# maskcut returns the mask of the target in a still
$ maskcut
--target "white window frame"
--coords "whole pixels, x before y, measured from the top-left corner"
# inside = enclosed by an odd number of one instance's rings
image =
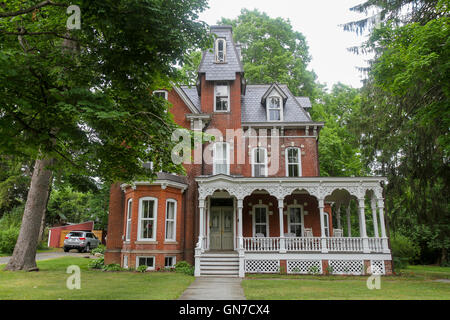
[[[155,266],[156,262],[155,256],[137,256],[136,259],[136,270],[139,266],[139,259],[142,258],[152,258],[153,260],[153,266],[149,266],[148,265],[147,270],[155,270]]]
[[[139,199],[139,209],[138,230],[138,235],[137,239],[141,241],[156,241],[157,223],[158,203],[158,199],[153,197],[143,197]],[[154,201],[154,205],[153,209],[154,213],[153,215],[154,217],[155,218],[151,219],[146,218],[146,220],[154,220],[153,227],[153,238],[144,238],[141,236],[142,228],[142,224],[143,202],[145,201]]]
[[[226,160],[227,170],[226,174],[229,175],[230,173],[230,144],[227,142],[215,142],[213,146],[213,175],[214,175],[218,174],[216,168],[216,163],[220,161],[216,157],[217,152],[216,150],[218,145],[226,144]],[[225,159],[219,159],[222,161]]]
[[[283,121],[283,100],[281,96],[277,94],[271,94],[266,100],[267,119],[270,122],[279,122]],[[272,120],[270,117],[270,110],[278,110],[278,108],[271,108],[271,104],[270,102],[272,98],[276,98],[279,99],[280,103],[280,109],[279,107],[280,115],[280,119],[278,120]]]
[[[128,264],[128,255],[124,255],[123,258],[123,268],[127,268],[129,267]]]
[[[264,162],[262,163],[257,163],[260,165],[265,165],[264,170],[264,175],[263,173],[262,177],[267,177],[268,175],[268,156],[267,149],[263,147],[256,147],[252,149],[251,154],[252,173],[252,177],[255,177],[255,165],[256,151],[259,149],[264,150]]]
[[[215,41],[215,62],[218,63],[225,63],[226,61],[227,46],[226,39],[224,38],[217,38]],[[219,42],[223,42],[223,59],[222,62],[219,58]]]
[[[261,204],[256,204],[258,205],[253,205],[252,210],[252,227],[253,237],[256,237],[256,209],[259,208],[264,208],[266,211],[266,237],[270,237],[270,235],[269,230],[270,232],[269,223],[269,208],[267,205]]]
[[[165,256],[164,259],[164,266],[165,268],[169,267],[167,266],[166,265],[166,261],[165,259],[168,258],[172,258],[173,260],[173,266],[169,266],[170,267],[168,268],[173,268],[175,266],[176,262],[176,256]]]
[[[219,113],[226,113],[230,112],[231,107],[230,106],[230,87],[229,83],[225,82],[216,82],[214,85],[214,112]],[[222,86],[227,87],[227,109],[225,110],[217,110],[217,98],[219,97],[217,94],[216,87],[218,86]]]
[[[164,99],[167,100],[168,100],[168,91],[164,90],[155,90],[154,92],[153,90],[153,95],[155,95],[157,93],[164,93]]]
[[[288,220],[288,233],[292,233],[291,230],[291,222],[290,220],[291,210],[289,209],[294,208],[299,208],[301,213],[301,223],[300,221],[301,227],[301,237],[305,236],[304,235],[304,210],[302,205],[298,205],[292,204],[294,205],[289,205],[287,206],[288,214],[287,216]],[[297,223],[296,223],[297,225],[299,224]]]
[[[133,200],[131,197],[129,200],[128,198],[127,205],[126,227],[125,234],[125,241],[130,241],[131,237],[131,229],[132,211],[132,206]]]
[[[289,150],[293,149],[297,149],[298,153],[298,164],[297,162],[298,170],[298,174],[300,174],[296,177],[302,177],[302,171],[301,152],[301,148],[297,147],[287,147],[285,151],[285,161],[286,173],[286,177],[290,177],[289,174],[289,164],[294,165],[294,163],[289,163],[289,158],[288,154]]]
[[[329,216],[328,212],[324,212],[324,227],[325,235],[326,237],[330,237],[329,222]]]
[[[167,199],[166,202],[165,224],[165,240],[168,241],[176,241],[176,230],[177,210],[177,201],[174,199]],[[172,220],[173,224],[173,236],[170,238],[167,237],[167,225],[168,221],[171,221]],[[170,220],[168,218],[168,213],[169,203],[173,203],[174,205],[174,218]]]

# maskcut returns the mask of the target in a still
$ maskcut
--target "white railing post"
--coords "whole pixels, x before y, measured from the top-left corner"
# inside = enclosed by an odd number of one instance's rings
[[[319,209],[320,213],[320,217],[321,235],[321,252],[323,253],[327,253],[328,251],[327,247],[327,243],[325,231],[324,218],[324,199],[318,199]]]
[[[360,223],[360,237],[362,238],[363,246],[363,252],[365,253],[369,253],[370,251],[369,246],[369,242],[367,236],[366,228],[365,211],[365,201],[364,197],[359,199]]]
[[[284,199],[278,199],[279,218],[280,232],[280,248],[279,252],[282,253],[286,253],[285,239],[284,236],[284,218],[283,214],[284,206]]]
[[[381,233],[382,241],[382,245],[383,253],[390,253],[390,250],[389,250],[387,238],[385,225],[384,210],[384,203],[383,199],[378,199],[379,216],[380,220]]]

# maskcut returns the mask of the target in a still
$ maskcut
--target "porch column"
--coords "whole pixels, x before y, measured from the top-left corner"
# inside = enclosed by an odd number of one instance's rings
[[[341,220],[340,211],[341,203],[339,202],[337,203],[336,204],[336,211],[337,227],[339,229],[341,229]]]
[[[324,220],[324,199],[318,199],[318,203],[320,215],[321,236],[321,242],[322,248],[321,252],[324,253],[328,253],[326,238]]]
[[[385,226],[384,211],[384,203],[383,199],[378,199],[379,216],[380,220],[381,235],[382,239],[383,252],[386,253],[390,253],[390,250],[389,250],[387,238]]]
[[[378,226],[377,211],[376,200],[377,199],[373,198],[371,200],[371,207],[373,220],[374,232],[374,237],[378,238],[379,236]]]
[[[280,199],[278,199],[279,219],[280,233],[280,253],[286,253],[285,241],[284,236],[284,218],[283,214],[284,204],[284,198]]]
[[[242,249],[244,248],[243,243],[243,221],[242,223],[243,217],[243,201],[242,199],[238,199],[237,201],[238,215],[238,249]]]
[[[204,244],[204,220],[204,219],[205,199],[200,199],[199,202],[199,241],[198,243],[202,253],[205,251]]]
[[[360,237],[362,238],[363,244],[363,252],[365,253],[370,253],[369,246],[366,230],[365,211],[365,201],[364,197],[359,199],[359,203],[360,229]]]
[[[238,217],[238,242],[239,264],[239,277],[241,278],[245,277],[245,262],[244,257],[245,259],[245,253],[243,237],[243,199],[237,199]]]
[[[351,211],[351,204],[349,200],[349,203],[346,209],[347,223],[347,230],[348,228],[347,233],[348,237],[349,237],[353,236],[351,234],[351,215],[350,217]]]

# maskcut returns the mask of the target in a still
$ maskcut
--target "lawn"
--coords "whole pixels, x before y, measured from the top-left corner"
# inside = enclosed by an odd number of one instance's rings
[[[90,260],[85,258],[62,257],[57,259],[38,261],[39,272],[13,272],[3,271],[4,265],[0,265],[0,300],[11,299],[19,299],[71,300],[75,299],[79,300],[94,299],[98,300],[127,299],[172,300],[178,298],[187,287],[194,281],[194,277],[178,273],[158,272],[152,272],[142,273],[125,271],[121,272],[106,272],[98,270],[90,270],[87,266]],[[81,289],[67,290],[66,281],[71,275],[66,273],[67,267],[71,265],[78,265],[81,270]]]
[[[450,300],[450,283],[437,282],[436,279],[450,279],[450,268],[426,266],[411,266],[403,270],[396,276],[381,277],[381,284],[380,289],[368,289],[366,283],[368,276],[304,276],[256,275],[248,276],[242,283],[246,297],[250,300],[323,300],[327,299],[362,300],[377,300],[381,299],[392,300]]]

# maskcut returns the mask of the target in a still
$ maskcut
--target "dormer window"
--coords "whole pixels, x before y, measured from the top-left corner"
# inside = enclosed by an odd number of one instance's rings
[[[216,83],[215,86],[215,112],[228,112],[229,110],[229,88],[228,83]]]
[[[281,121],[282,119],[282,102],[281,97],[277,96],[270,96],[267,100],[267,106],[268,120],[271,121]]]
[[[215,62],[220,63],[224,63],[226,60],[226,43],[225,39],[221,38],[218,38],[215,43]]]

